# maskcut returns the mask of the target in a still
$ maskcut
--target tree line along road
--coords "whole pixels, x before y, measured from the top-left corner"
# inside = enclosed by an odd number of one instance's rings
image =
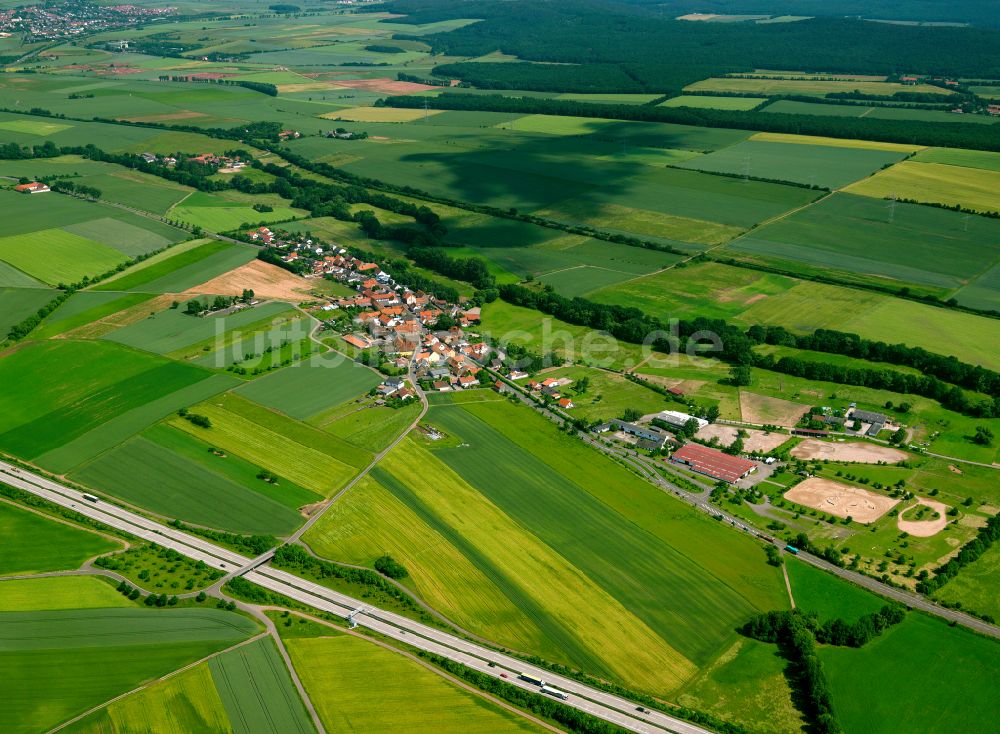
[[[152,543],[175,550],[185,556],[231,574],[235,572],[253,583],[303,604],[353,621],[358,625],[410,646],[457,662],[487,675],[507,677],[505,682],[536,693],[539,687],[517,678],[522,674],[545,680],[547,684],[570,694],[563,704],[639,734],[711,734],[709,730],[655,710],[641,711],[636,703],[550,672],[496,651],[396,614],[367,605],[361,601],[257,561],[198,537],[159,523],[104,501],[93,502],[84,499],[84,493],[0,460],[0,481],[13,487],[79,513],[89,518]]]

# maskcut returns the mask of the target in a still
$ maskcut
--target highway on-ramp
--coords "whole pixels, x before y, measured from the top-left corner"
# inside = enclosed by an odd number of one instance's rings
[[[172,549],[187,557],[228,573],[238,570],[251,582],[303,604],[351,620],[355,624],[416,648],[462,664],[488,675],[506,678],[506,682],[537,693],[538,687],[517,677],[522,674],[545,680],[546,684],[569,694],[563,704],[585,712],[630,731],[642,734],[708,734],[709,730],[658,711],[641,711],[636,703],[528,664],[500,652],[370,605],[267,564],[255,565],[255,560],[196,536],[152,520],[102,500],[95,502],[84,499],[84,493],[0,460],[0,482],[73,510],[89,518],[153,543]]]

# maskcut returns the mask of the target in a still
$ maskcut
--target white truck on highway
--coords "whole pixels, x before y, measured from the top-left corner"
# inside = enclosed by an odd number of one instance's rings
[[[542,692],[560,699],[564,700],[568,699],[569,695],[565,692],[559,689],[543,684],[541,687],[541,692]]]

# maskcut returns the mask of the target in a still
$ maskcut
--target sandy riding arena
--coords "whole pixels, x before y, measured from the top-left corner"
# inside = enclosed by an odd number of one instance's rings
[[[767,424],[790,427],[796,425],[799,420],[809,409],[808,405],[793,402],[787,400],[760,395],[740,390],[740,403],[742,420],[750,423]]]
[[[905,532],[916,537],[929,537],[935,535],[946,527],[949,521],[947,515],[949,507],[942,503],[923,498],[917,497],[917,503],[906,510],[921,505],[928,507],[936,511],[938,515],[937,519],[929,520],[903,520],[906,511],[900,512],[897,521],[897,525],[900,531]]]
[[[761,430],[745,429],[748,435],[744,440],[744,451],[750,453],[757,453],[761,454],[768,453],[779,446],[790,438],[787,434],[779,433],[767,433]],[[718,438],[720,446],[729,446],[737,438],[739,427],[717,424],[710,424],[697,431],[696,437],[702,440],[709,441],[713,438]]]
[[[906,452],[885,446],[860,442],[846,443],[829,442],[812,439],[808,439],[795,446],[790,452],[792,456],[802,459],[828,459],[832,461],[841,461],[863,463],[876,463],[883,462],[891,464],[906,460],[910,457]]]
[[[851,517],[855,521],[863,523],[874,522],[896,505],[898,501],[866,490],[815,477],[811,477],[800,483],[784,494],[785,499],[841,518]]]
[[[188,294],[206,294],[240,296],[245,288],[253,290],[256,298],[276,299],[295,302],[308,300],[310,285],[308,281],[281,268],[259,260],[253,260],[231,271],[193,288],[189,289]]]

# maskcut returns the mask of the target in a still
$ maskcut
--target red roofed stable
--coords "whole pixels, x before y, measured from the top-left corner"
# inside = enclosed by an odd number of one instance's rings
[[[38,182],[31,182],[29,183],[21,184],[14,187],[17,192],[29,194],[49,192],[50,188],[45,184]]]
[[[719,480],[734,483],[743,478],[757,468],[755,463],[743,458],[729,455],[721,451],[694,443],[689,443],[676,450],[671,457],[673,462],[685,464],[697,472]]]

